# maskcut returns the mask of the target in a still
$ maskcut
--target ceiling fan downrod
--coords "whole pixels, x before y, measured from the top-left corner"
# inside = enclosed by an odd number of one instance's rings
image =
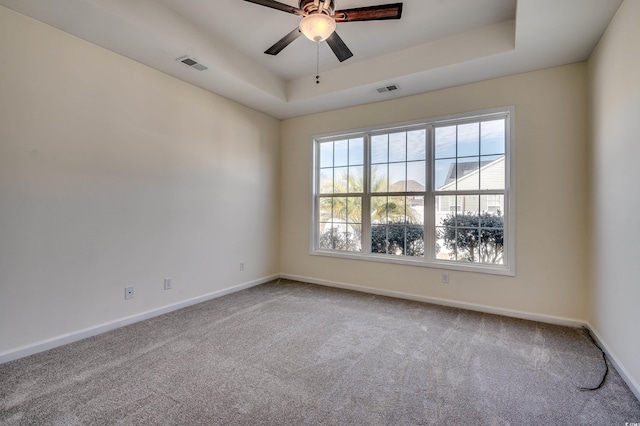
[[[299,0],[299,9],[303,10],[305,14],[323,13],[329,16],[333,16],[335,9],[335,4],[334,0]]]

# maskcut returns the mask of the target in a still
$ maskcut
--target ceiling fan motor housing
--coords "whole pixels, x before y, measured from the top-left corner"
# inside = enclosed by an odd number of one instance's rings
[[[334,15],[335,5],[334,0],[320,0],[317,7],[314,0],[299,0],[299,8],[307,14],[324,13],[330,16]]]

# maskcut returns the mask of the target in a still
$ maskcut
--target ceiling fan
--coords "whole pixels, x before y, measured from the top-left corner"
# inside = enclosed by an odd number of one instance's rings
[[[401,19],[403,3],[397,3],[340,10],[335,11],[335,0],[299,0],[299,7],[295,7],[272,0],[244,0],[246,1],[303,17],[298,27],[285,36],[264,52],[271,55],[276,55],[302,34],[312,41],[319,43],[325,40],[340,62],[344,61],[354,55],[335,31],[336,23],[377,20]]]

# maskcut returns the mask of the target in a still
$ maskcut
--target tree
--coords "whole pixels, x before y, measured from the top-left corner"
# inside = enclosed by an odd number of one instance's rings
[[[407,234],[406,247],[407,255],[415,256],[424,254],[423,231],[423,225],[415,225],[416,219],[416,213],[408,204],[405,196],[387,196],[388,182],[386,177],[376,176],[371,183],[371,194],[372,251],[380,253],[387,253],[394,254],[400,252],[405,253],[404,224],[407,224]],[[350,196],[351,193],[363,193],[363,180],[361,176],[347,175],[346,171],[331,187],[326,186],[321,188],[321,193],[341,194],[336,197],[320,197],[320,222],[343,221],[347,224],[346,232],[334,227],[325,230],[320,236],[319,247],[329,249],[359,251],[359,243],[361,239],[360,226],[350,226],[362,224],[362,196]],[[403,237],[400,237],[398,225],[402,228]],[[387,237],[387,227],[391,236],[384,242]],[[375,241],[373,235],[377,231]],[[385,225],[379,227],[373,225]]]
[[[362,207],[362,196],[352,197],[350,194],[363,192],[363,180],[362,176],[347,175],[345,171],[339,180],[333,183],[333,187],[326,185],[320,189],[322,194],[341,194],[345,197],[322,197],[320,209],[322,220],[333,217],[346,220],[350,223],[361,223]],[[385,197],[388,186],[388,181],[386,177],[376,176],[371,183],[371,223],[383,223],[389,221],[406,220],[416,220],[416,214],[412,209],[407,207],[404,197],[393,196]]]
[[[332,249],[350,251],[359,251],[359,236],[356,238],[351,232],[342,232],[337,228],[333,228],[326,231],[320,236],[319,247],[325,249]]]
[[[424,229],[423,225],[415,224],[410,221],[396,221],[383,225],[374,225],[371,229],[371,251],[374,253],[380,253],[397,254],[409,256],[424,256]]]
[[[442,221],[443,228],[439,233],[438,238],[444,239],[444,246],[451,251],[451,259],[464,260],[474,262],[496,264],[502,262],[504,249],[504,221],[501,213],[495,214],[484,212],[479,215],[471,212],[447,215]]]

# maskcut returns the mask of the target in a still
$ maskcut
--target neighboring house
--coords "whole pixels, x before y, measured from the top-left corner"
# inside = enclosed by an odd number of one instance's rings
[[[407,207],[413,209],[416,223],[424,223],[424,196],[425,186],[414,180],[409,180],[407,181],[398,181],[390,185],[389,192],[411,192],[422,193],[421,195],[407,196]]]
[[[461,163],[452,163],[444,183],[437,191],[441,192],[459,190],[457,191],[485,189],[503,189],[505,184],[505,156],[501,156],[493,161],[473,161]],[[452,212],[486,212],[493,213],[504,212],[504,197],[500,195],[484,195],[480,197],[476,195],[456,196],[452,195],[436,196],[436,225],[442,224],[442,219]]]
[[[505,189],[505,155],[490,161],[472,161],[461,163],[452,163],[447,174],[444,184],[438,188],[436,192],[457,191],[478,191],[478,189]],[[448,195],[436,196],[435,205],[435,220],[436,226],[440,226],[445,218],[452,213],[490,213],[500,215],[504,212],[505,201],[503,194],[488,194],[484,195]],[[438,248],[437,258],[445,260],[450,259],[452,254],[445,246],[443,239],[438,239],[436,243]]]

